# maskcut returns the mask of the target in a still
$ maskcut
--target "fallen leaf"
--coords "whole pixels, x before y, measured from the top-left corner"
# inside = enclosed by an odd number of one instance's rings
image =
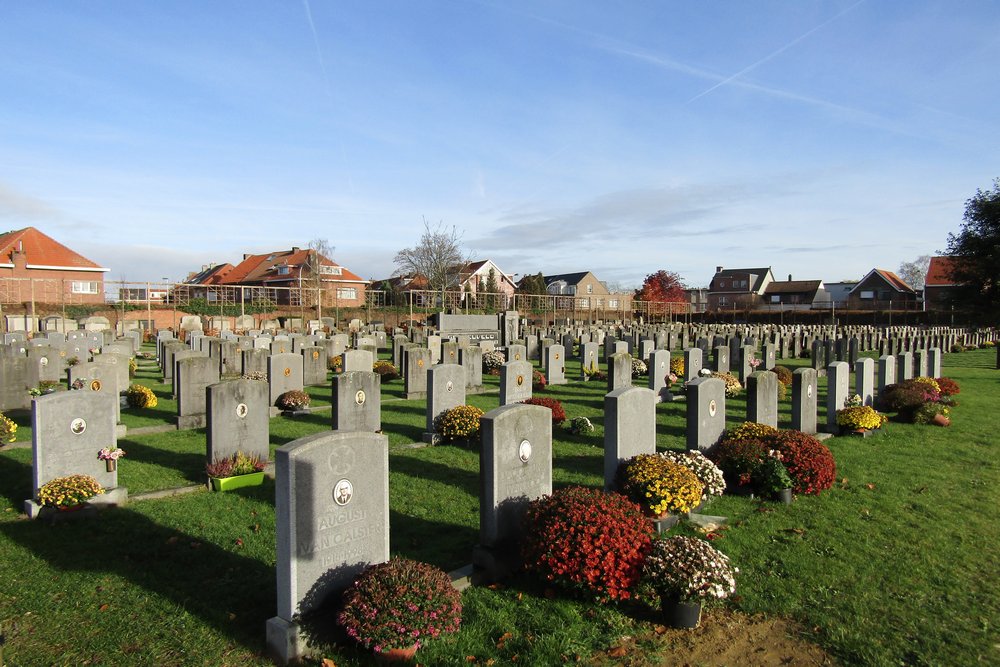
[[[237,617],[236,613],[230,612],[228,613],[228,617],[230,621],[234,621]]]
[[[622,645],[620,645],[613,648],[608,651],[608,655],[611,657],[622,657],[627,655],[628,651],[626,647]]]
[[[109,609],[109,604],[105,603],[99,606],[99,611],[103,612]]]
[[[495,664],[495,660],[493,658],[489,658],[486,662],[485,664],[488,666],[491,666]]]
[[[517,600],[520,601],[522,601],[523,597],[523,592],[518,592],[517,596]]]
[[[511,639],[513,636],[511,632],[505,632],[498,640],[496,643],[496,648],[502,649],[504,646],[507,640]]]
[[[665,633],[667,629],[666,626],[658,624],[659,625],[655,625],[653,629],[656,634],[661,635]]]
[[[877,486],[873,483],[868,483],[865,485],[867,489],[872,490],[874,490],[876,487]]]
[[[321,663],[322,667],[336,667],[336,665],[334,661],[330,659],[326,658],[324,658]]]
[[[472,663],[477,662],[477,660],[476,656],[472,655],[467,655],[465,658],[466,661]]]
[[[244,545],[243,540],[240,538],[236,538],[235,542],[236,546],[241,547]]]
[[[806,530],[802,528],[788,528],[783,531],[786,532],[801,536],[805,534]]]
[[[501,584],[493,583],[494,584],[490,584],[486,587],[490,590],[501,590],[504,588]]]

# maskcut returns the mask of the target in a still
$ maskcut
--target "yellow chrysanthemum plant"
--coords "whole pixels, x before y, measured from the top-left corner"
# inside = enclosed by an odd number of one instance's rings
[[[50,480],[39,488],[38,495],[38,503],[44,507],[53,507],[59,509],[66,509],[74,507],[104,492],[103,488],[93,476],[76,474]]]
[[[864,430],[873,430],[881,428],[887,421],[887,417],[877,412],[870,406],[855,406],[845,408],[838,411],[836,419],[838,426],[845,429],[857,431]]]
[[[0,412],[0,445],[5,444],[12,443],[16,441],[17,424],[12,420]]]
[[[704,486],[695,473],[687,467],[655,454],[642,454],[625,461],[619,469],[619,486],[623,495],[640,505],[647,514],[654,517],[659,517],[665,514],[681,514],[689,512],[701,502]]]

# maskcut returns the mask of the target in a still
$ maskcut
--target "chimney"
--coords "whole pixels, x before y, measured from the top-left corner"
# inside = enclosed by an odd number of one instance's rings
[[[723,266],[717,266],[716,271],[717,274],[723,270]]]
[[[291,248],[291,252],[294,253],[299,252],[301,248],[299,247],[294,246]]]
[[[792,274],[788,274],[788,282],[792,282],[793,278],[792,279]]]
[[[243,260],[244,260],[248,259],[251,255],[250,253],[244,253],[243,256]]]

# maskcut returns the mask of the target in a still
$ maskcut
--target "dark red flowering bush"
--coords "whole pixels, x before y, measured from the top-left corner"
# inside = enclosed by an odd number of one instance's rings
[[[604,600],[629,599],[640,577],[643,563],[652,546],[652,527],[639,506],[619,494],[580,487],[568,487],[531,502],[527,508],[523,525],[527,528],[521,549],[526,569],[562,587]]]
[[[953,396],[960,393],[960,388],[957,382],[950,378],[944,377],[935,378],[940,390],[940,394],[946,396]]]
[[[897,413],[896,420],[904,422],[914,422],[917,414],[924,405],[932,403],[940,403],[942,399],[942,394],[936,381],[929,378],[915,378],[886,386],[879,398],[879,404],[885,410]]]
[[[794,483],[793,492],[800,494],[817,494],[831,487],[835,479],[836,469],[834,457],[829,449],[814,437],[799,431],[778,431],[770,439],[770,449],[780,452],[780,459],[785,466]]]
[[[793,373],[791,369],[785,366],[775,366],[772,370],[777,376],[779,383],[787,387],[791,386],[793,382]]]
[[[769,440],[778,431],[770,426],[753,422],[745,422],[738,426],[727,430],[720,441],[707,456],[722,470],[727,482],[733,485],[745,485],[750,483],[753,471],[766,456],[770,448]]]
[[[566,419],[566,414],[561,402],[554,398],[540,397],[534,397],[521,402],[526,404],[539,405],[549,408],[552,412],[552,417],[553,425],[558,426]]]

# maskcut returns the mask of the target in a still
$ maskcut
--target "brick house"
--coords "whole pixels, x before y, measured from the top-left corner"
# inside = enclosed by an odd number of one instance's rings
[[[931,311],[943,311],[951,309],[951,299],[959,284],[950,276],[954,265],[954,258],[946,256],[933,256],[930,261],[924,284],[924,310]]]
[[[820,308],[829,307],[830,299],[822,280],[792,280],[790,275],[788,281],[774,281],[769,283],[764,290],[763,307],[769,310],[810,310],[815,307]]]
[[[628,310],[631,306],[632,295],[612,293],[606,287],[591,271],[582,272],[548,275],[542,276],[546,286],[546,293],[555,296],[566,296],[566,299],[556,299],[556,308]]]
[[[111,269],[102,267],[32,227],[0,234],[0,289],[3,293],[3,301],[7,303],[39,303],[104,304],[105,300],[104,275]]]
[[[767,286],[775,280],[770,267],[762,268],[750,268],[728,269],[718,266],[709,286],[708,301],[708,311],[724,311],[729,309],[748,310],[754,310],[760,307],[764,302],[764,294]]]
[[[914,289],[908,285],[894,273],[890,271],[876,268],[871,270],[862,280],[857,283],[848,295],[847,308],[855,310],[914,310],[917,306],[917,295]]]
[[[346,268],[323,256],[319,256],[320,281],[318,289],[315,273],[310,267],[310,258],[314,256],[315,250],[293,247],[289,250],[281,250],[263,254],[245,254],[242,261],[234,266],[227,264],[204,267],[201,272],[191,275],[185,283],[192,296],[200,295],[199,288],[204,291],[204,299],[222,298],[223,288],[261,288],[243,291],[241,298],[248,300],[264,296],[279,305],[297,305],[314,306],[321,291],[323,306],[357,307],[365,305],[365,294],[369,281],[364,280]],[[214,291],[210,286],[219,286]]]

